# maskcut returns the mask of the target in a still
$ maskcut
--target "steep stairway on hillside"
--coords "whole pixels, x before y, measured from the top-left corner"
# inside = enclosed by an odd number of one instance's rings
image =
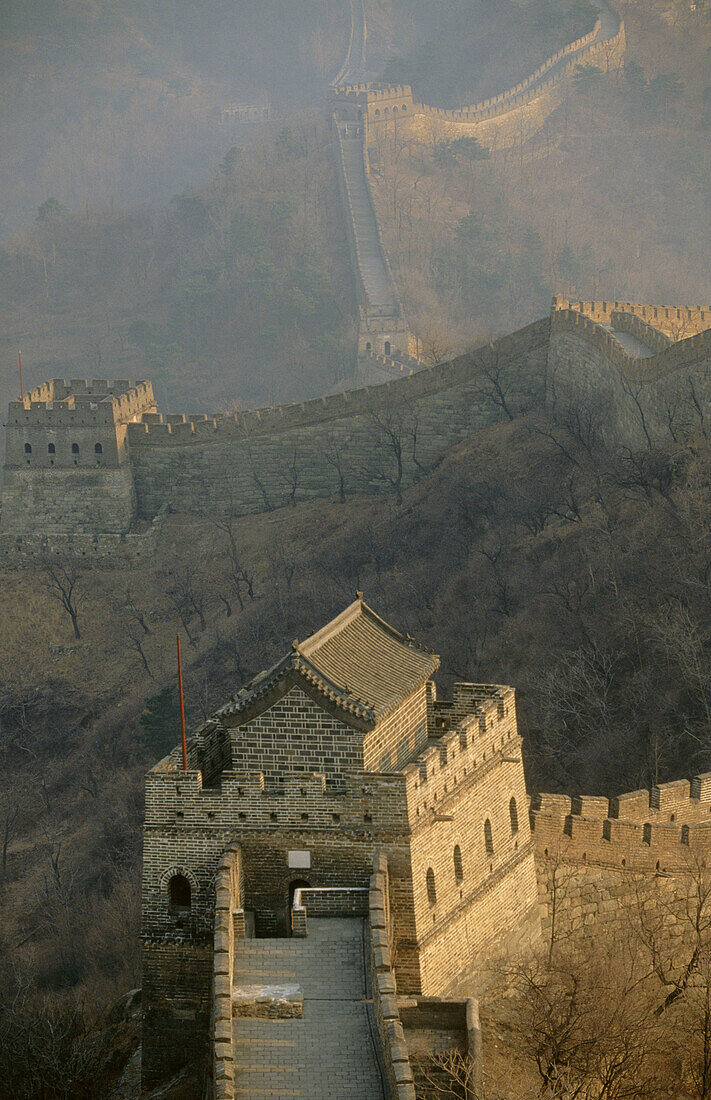
[[[366,175],[362,137],[349,135],[342,127],[340,137],[343,156],[343,162],[351,204],[353,229],[357,244],[359,269],[367,298],[368,311],[400,318],[400,309],[397,292],[386,264],[380,242],[376,218],[369,192],[369,185]]]
[[[233,1027],[236,1096],[262,1100],[272,1097],[299,1098],[308,1100],[383,1100],[384,1092],[366,986],[365,955],[365,927],[363,919],[309,918],[308,934],[305,938],[245,939],[237,941],[233,988],[239,997],[238,990],[258,986],[267,991],[300,988],[303,993],[303,1017],[273,1019],[235,1016]]]

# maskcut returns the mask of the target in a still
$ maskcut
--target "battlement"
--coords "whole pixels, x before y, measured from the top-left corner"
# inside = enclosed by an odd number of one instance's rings
[[[286,773],[279,784],[266,786],[263,772],[244,772],[222,771],[220,787],[204,787],[202,772],[194,769],[183,772],[176,753],[148,773],[146,784],[146,827],[158,826],[199,827],[235,830],[315,829],[338,833],[345,829],[369,833],[374,829],[404,829],[408,826],[404,778],[397,774],[359,773],[345,777],[344,784],[337,789],[328,787],[324,773]]]
[[[452,701],[434,701],[428,725],[428,745],[415,760],[401,770],[405,779],[410,822],[414,825],[422,822],[430,814],[443,806],[465,780],[502,761],[502,755],[520,763],[520,739],[517,731],[514,689],[498,685],[459,684],[454,684]]]
[[[165,419],[161,416],[144,416],[140,423],[133,423],[128,426],[129,441],[132,449],[148,446],[175,445],[228,435],[248,438],[254,435],[283,431],[343,418],[369,414],[376,408],[405,406],[472,378],[473,362],[495,361],[501,366],[545,342],[550,322],[547,318],[532,323],[519,331],[450,361],[433,367],[425,366],[413,374],[356,390],[344,391],[298,403],[242,411],[231,415],[195,416],[171,415]]]
[[[335,786],[327,782],[325,774],[293,771],[268,782],[263,771],[221,770],[228,754],[222,740],[228,733],[212,719],[188,743],[188,772],[183,771],[178,749],[150,770],[146,790],[146,821],[148,825],[188,824],[220,827],[265,828],[290,827],[367,829],[371,827],[413,827],[423,824],[435,808],[442,805],[463,781],[507,756],[520,764],[520,740],[517,733],[514,689],[498,685],[454,684],[452,701],[433,703],[427,747],[411,763],[387,772],[359,772],[346,776]]]
[[[125,424],[156,408],[152,384],[147,381],[138,381],[133,388],[127,380],[118,381],[73,379],[69,382],[63,379],[53,379],[32,389],[19,400],[10,401],[8,408],[8,426],[77,427],[83,426],[90,427],[101,424]]]
[[[598,17],[591,31],[563,47],[545,61],[532,73],[516,85],[484,100],[457,110],[432,108],[428,106],[424,108],[428,114],[453,121],[478,121],[477,116],[492,117],[491,111],[498,113],[515,105],[521,95],[537,84],[543,76],[566,56],[583,50],[594,43],[601,30],[601,22]],[[548,87],[547,83],[536,88],[537,93]],[[577,57],[576,64],[581,61]]]
[[[680,780],[658,785],[650,789],[625,793],[609,800],[603,797],[550,794],[533,795],[530,808],[531,828],[538,857],[577,863],[589,863],[646,872],[688,871],[696,862],[711,856],[711,773],[704,773],[691,780]]]
[[[614,315],[630,312],[624,309],[624,303],[614,303],[614,307],[604,311],[600,308],[594,317],[576,308],[556,307],[551,315],[551,335],[571,330],[597,346],[609,364],[617,368],[630,380],[653,381],[683,367],[689,367],[711,356],[711,326],[699,331],[695,334],[672,342],[648,358],[638,358],[630,354],[604,326],[607,316],[611,324]],[[611,306],[611,303],[590,303],[589,306]],[[707,314],[711,322],[711,314],[706,310],[698,310],[699,315]],[[667,309],[671,311],[673,307],[645,307],[649,309]]]
[[[590,32],[564,47],[545,61],[540,67],[518,84],[496,95],[472,105],[459,109],[436,108],[425,105],[415,105],[415,113],[421,113],[434,120],[449,123],[476,125],[499,118],[539,100],[551,100],[549,112],[553,109],[552,93],[569,81],[578,65],[598,62],[605,68],[609,68],[618,61],[625,47],[625,27],[621,21],[615,34],[608,38],[601,38],[602,28],[599,18]],[[548,79],[542,79],[549,73]]]
[[[711,328],[711,306],[689,306],[655,305],[618,301],[572,301],[561,295],[555,295],[552,302],[552,311],[554,315],[559,312],[574,311],[600,324],[615,324],[615,315],[632,315],[656,330],[676,340],[683,337],[699,334]]]

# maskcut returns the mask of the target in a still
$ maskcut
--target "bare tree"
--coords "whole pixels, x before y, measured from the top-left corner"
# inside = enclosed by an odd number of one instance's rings
[[[62,561],[58,559],[44,558],[42,567],[46,585],[51,593],[60,603],[70,618],[72,625],[75,639],[79,640],[81,636],[78,624],[78,595],[77,588],[80,577],[80,571],[77,564]]]
[[[245,565],[237,540],[237,517],[231,506],[227,514],[213,519],[213,526],[222,537],[223,544],[227,559],[227,571],[234,588],[240,610],[244,610],[244,600],[245,596],[251,601],[255,600],[254,583],[254,578]],[[219,599],[225,604],[228,618],[232,613],[230,599],[218,592]]]

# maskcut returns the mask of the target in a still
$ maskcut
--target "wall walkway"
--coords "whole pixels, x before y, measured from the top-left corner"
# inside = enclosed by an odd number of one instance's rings
[[[366,928],[363,918],[309,918],[308,936],[283,939],[253,939],[240,941],[235,964],[234,987],[260,985],[268,988],[296,985],[303,991],[303,1014],[300,1018],[268,1019],[234,1017],[235,1095],[260,1100],[270,1097],[301,1097],[305,1100],[383,1100],[385,1094],[366,1004]]]

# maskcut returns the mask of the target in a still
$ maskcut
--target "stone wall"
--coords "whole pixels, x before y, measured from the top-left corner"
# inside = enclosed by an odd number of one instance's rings
[[[553,299],[552,308],[554,313],[572,311],[580,313],[587,318],[600,324],[611,324],[615,314],[632,315],[675,340],[680,338],[697,334],[711,328],[711,307],[695,306],[665,306],[612,300],[584,301],[574,301],[557,294]]]
[[[492,387],[485,371],[500,371],[511,387],[511,405],[517,411],[543,399],[549,323],[546,318],[469,355],[389,383],[293,405],[244,413],[233,417],[136,424],[129,427],[129,442],[140,516],[151,519],[166,501],[177,511],[207,514],[260,512],[293,501],[337,494],[339,478],[333,462],[339,462],[344,474],[346,493],[391,491],[397,465],[387,432],[392,431],[403,445],[403,485],[411,483],[420,474],[412,453],[424,467],[433,464],[452,446],[476,431],[500,420],[504,413],[488,395]]]
[[[678,908],[696,888],[695,884],[711,862],[711,773],[622,795],[613,799],[543,794],[532,797],[530,814],[535,851],[544,941],[575,941],[595,926],[629,936],[641,912],[663,916],[670,937],[684,935],[685,925]]]
[[[398,1007],[396,982],[392,962],[393,933],[389,891],[388,859],[381,851],[375,851],[368,902],[369,950],[370,984],[372,992],[375,1018],[386,1067],[392,1100],[416,1100],[411,1067]]]
[[[669,442],[673,432],[677,437],[699,429],[711,410],[711,328],[675,342],[648,358],[636,358],[628,353],[601,322],[576,309],[555,309],[552,315],[547,378],[547,401],[561,411],[583,408],[593,413],[603,433],[609,441],[640,449]],[[609,309],[610,323],[616,309]]]
[[[244,937],[244,912],[241,906],[242,879],[240,851],[236,849],[225,853],[220,860],[215,878],[215,908],[213,948],[212,1017],[212,1056],[213,1100],[234,1100],[233,1000],[232,994],[235,956],[235,938]]]
[[[197,1066],[207,1065],[210,1053],[209,1044],[212,998],[213,954],[211,942],[197,943],[179,939],[157,938],[144,935],[142,943],[142,1081],[146,1088],[168,1077],[187,1062]]]
[[[412,892],[408,897],[392,898],[397,917],[396,969],[403,991],[421,994],[453,994],[464,988],[475,993],[485,988],[491,978],[487,970],[494,954],[536,942],[540,933],[532,846],[526,812],[526,795],[513,691],[493,686],[455,685],[451,704],[433,703],[433,719],[455,726],[422,754],[418,762],[403,769],[408,786],[410,876],[399,880],[391,871],[391,887]]]

